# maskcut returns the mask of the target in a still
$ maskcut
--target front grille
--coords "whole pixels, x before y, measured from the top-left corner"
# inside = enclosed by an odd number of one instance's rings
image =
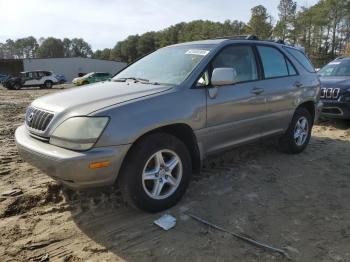
[[[25,119],[26,125],[30,128],[41,131],[44,131],[47,127],[51,121],[54,115],[51,113],[38,109],[31,107],[30,106],[27,110]]]
[[[339,88],[321,88],[320,98],[323,99],[337,99],[339,98],[340,90]]]

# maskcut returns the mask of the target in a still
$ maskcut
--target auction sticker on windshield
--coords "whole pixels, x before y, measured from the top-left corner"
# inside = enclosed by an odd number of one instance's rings
[[[192,49],[188,50],[185,54],[194,55],[206,56],[209,52],[208,50]]]

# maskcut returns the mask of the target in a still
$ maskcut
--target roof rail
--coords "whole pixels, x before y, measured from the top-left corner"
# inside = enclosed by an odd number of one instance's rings
[[[346,56],[340,56],[334,59],[335,60],[340,60],[348,57]]]
[[[286,43],[285,44],[284,40],[280,39],[274,40],[276,39],[267,39],[269,40],[259,39],[256,35],[250,34],[252,35],[242,35],[230,36],[218,37],[214,39],[222,39],[239,40],[258,40],[272,42],[279,44],[281,44],[285,45]]]
[[[276,39],[267,39],[269,40],[265,40],[263,41],[273,42],[279,44],[281,44],[285,45],[287,44],[283,41],[285,40],[280,39],[274,40]]]
[[[233,36],[229,36],[217,37],[214,39],[222,39],[239,40],[259,40],[259,38],[257,36],[253,35],[237,35]]]

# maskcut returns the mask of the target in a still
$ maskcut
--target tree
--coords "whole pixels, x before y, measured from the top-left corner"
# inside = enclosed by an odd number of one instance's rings
[[[297,7],[297,3],[292,0],[280,0],[280,2],[278,6],[279,14],[279,19],[274,29],[273,33],[275,37],[281,39],[287,43],[296,44],[297,40],[297,27],[298,29],[297,22],[297,13],[296,11]]]
[[[350,43],[348,43],[345,48],[344,53],[345,56],[350,56]]]
[[[63,43],[64,53],[64,57],[70,57],[72,56],[71,45],[71,40],[67,38],[64,38],[62,42]]]
[[[135,35],[129,36],[126,40],[118,42],[110,52],[110,59],[128,62],[134,61],[136,59],[161,47],[181,42],[212,38],[218,37],[240,35],[245,33],[246,24],[236,20],[235,21],[227,20],[223,23],[217,22],[198,20],[190,22],[186,23],[183,22],[169,27],[163,30],[156,32],[148,32],[141,35]],[[97,50],[94,55],[94,57],[102,57],[102,50]]]
[[[256,35],[257,36],[262,39],[267,39],[271,37],[272,30],[271,17],[267,12],[267,10],[264,6],[260,5],[256,6],[251,9],[251,17],[247,25],[247,29],[246,31],[250,34]]]
[[[40,46],[37,51],[37,54],[39,58],[59,58],[64,57],[64,47],[63,42],[59,39],[51,37],[49,37],[44,40]]]
[[[276,25],[274,32],[274,35],[280,39],[284,41],[291,38],[292,41],[290,41],[295,43],[296,39],[292,35],[295,28],[296,14],[297,3],[292,0],[280,0],[280,2],[278,6],[279,14],[279,20]]]
[[[104,59],[107,60],[111,59],[111,49],[107,48],[106,48],[102,50],[97,50],[93,53],[92,58],[100,59]]]
[[[16,57],[19,58],[34,58],[35,56],[36,51],[39,45],[38,44],[36,39],[32,36],[24,38],[21,38],[16,40],[13,44],[16,51]]]
[[[11,39],[7,39],[5,43],[3,44],[1,44],[2,52],[1,50],[2,58],[7,59],[16,58],[15,42]]]
[[[73,38],[70,42],[70,48],[71,54],[70,52],[70,57],[91,57],[91,56],[93,53],[90,45],[85,41],[81,38]]]

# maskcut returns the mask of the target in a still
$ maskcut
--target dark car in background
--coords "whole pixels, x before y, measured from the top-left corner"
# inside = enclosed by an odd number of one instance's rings
[[[1,84],[10,78],[10,76],[9,75],[1,74],[0,75],[0,84]]]
[[[321,69],[318,73],[321,83],[321,93],[320,97],[323,104],[322,115],[328,117],[335,118],[350,119],[350,57],[341,57],[336,59],[329,63]]]
[[[55,77],[58,81],[58,84],[63,84],[67,82],[67,81],[64,75],[56,74]]]

